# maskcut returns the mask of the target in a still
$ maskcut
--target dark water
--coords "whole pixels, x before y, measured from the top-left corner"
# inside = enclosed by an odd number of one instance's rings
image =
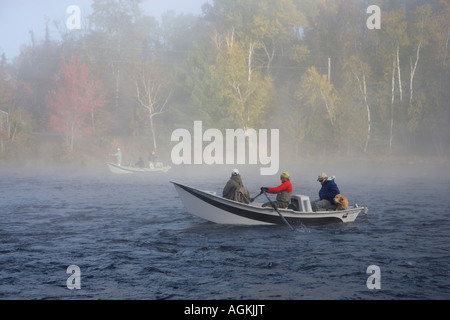
[[[419,165],[408,168],[349,169],[333,172],[342,191],[351,201],[370,207],[368,216],[360,215],[354,223],[306,227],[295,233],[285,226],[263,226],[253,227],[216,225],[188,215],[169,180],[179,181],[198,187],[220,192],[227,180],[228,171],[211,170],[192,172],[176,168],[168,173],[148,176],[114,175],[103,168],[49,169],[1,169],[0,177],[0,299],[302,299],[450,299],[449,265],[450,261],[450,212],[449,203],[450,175]],[[315,198],[320,185],[313,180],[321,170],[291,172],[295,191]],[[242,177],[254,196],[262,185],[277,186],[279,178],[247,174]],[[68,290],[66,270],[71,264],[80,267],[81,289]],[[368,289],[369,265],[379,266],[381,289]]]

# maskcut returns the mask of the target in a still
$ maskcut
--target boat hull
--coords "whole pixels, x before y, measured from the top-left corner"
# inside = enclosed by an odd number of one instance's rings
[[[162,172],[166,172],[172,167],[168,166],[164,167],[146,168],[138,168],[134,167],[122,166],[111,163],[107,163],[109,169],[112,173],[119,174],[124,174],[141,173]]]
[[[249,225],[264,225],[285,224],[277,212],[277,211],[270,207],[262,207],[261,204],[254,203],[248,204],[241,203],[220,197],[210,192],[204,191],[178,183],[172,181],[188,213],[212,222],[220,224]],[[338,211],[304,212],[295,211],[291,209],[278,209],[284,218],[292,225],[309,224],[324,224],[340,222],[353,222],[361,212],[367,213],[367,208],[363,207],[355,206],[346,210]]]

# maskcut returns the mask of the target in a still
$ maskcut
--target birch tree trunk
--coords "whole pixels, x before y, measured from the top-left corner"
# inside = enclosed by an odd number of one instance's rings
[[[150,127],[152,134],[153,144],[153,148],[156,152],[157,149],[156,134],[154,127],[153,116],[154,115],[150,114]]]
[[[447,35],[445,47],[444,52],[443,63],[445,66],[445,64],[447,57],[447,52],[450,40],[450,26],[447,31]]]
[[[371,134],[371,115],[370,108],[368,102],[367,96],[366,77],[363,73],[362,80],[357,76],[359,75],[354,74],[358,82],[359,88],[362,96],[365,103],[366,108],[368,125],[367,128],[367,135],[365,144],[364,148],[364,152],[368,153],[367,152],[368,146],[370,140]]]
[[[157,149],[157,143],[155,127],[153,118],[156,116],[164,113],[170,96],[170,92],[166,97],[163,92],[162,83],[157,80],[151,73],[147,73],[144,69],[142,75],[136,82],[136,96],[139,103],[143,108],[145,108],[148,114],[149,124],[152,135],[153,145],[155,152]],[[163,94],[165,98],[162,98]]]
[[[410,73],[410,97],[409,102],[410,106],[412,104],[413,96],[413,82],[415,73],[419,59],[420,51],[422,42],[420,41],[417,48],[416,55],[416,60],[413,67],[412,59],[410,59],[411,72]]]
[[[395,62],[395,58],[393,58],[392,68],[391,91],[391,114],[390,127],[389,146],[389,153],[391,153],[392,149],[393,140],[393,136],[394,116],[394,112],[395,92],[395,70],[396,66]]]
[[[403,98],[403,92],[402,88],[401,75],[400,61],[399,56],[399,45],[397,42],[397,49],[396,53],[397,59],[397,64],[398,78],[399,92],[400,98],[399,98],[401,103],[403,101],[402,96]]]
[[[328,115],[329,115],[332,128],[334,129],[333,115],[332,115],[329,105],[325,96],[321,88],[319,88],[320,92],[325,104]]]

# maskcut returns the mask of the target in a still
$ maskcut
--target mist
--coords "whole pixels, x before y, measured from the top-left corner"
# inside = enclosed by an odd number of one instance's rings
[[[253,1],[234,0],[206,1],[199,15],[169,12],[158,18],[144,10],[142,1],[99,1],[94,1],[86,17],[74,8],[66,14],[66,21],[54,20],[60,35],[55,39],[47,29],[43,38],[34,38],[22,45],[20,53],[10,61],[3,54],[0,65],[0,166],[48,167],[57,166],[81,168],[104,167],[118,147],[122,150],[125,164],[135,164],[140,157],[146,161],[152,151],[156,151],[158,159],[177,173],[213,172],[228,175],[230,168],[242,166],[258,178],[276,181],[281,172],[290,170],[311,181],[321,172],[342,176],[377,179],[379,175],[370,176],[373,168],[382,168],[387,176],[433,172],[433,168],[447,165],[449,153],[450,49],[450,6],[445,2],[414,1],[374,2],[382,10],[369,12],[364,1],[334,1],[328,7],[311,0]],[[279,137],[277,145],[269,145],[267,150],[258,149],[259,155],[266,152],[266,164],[251,162],[249,155],[227,155],[226,146],[211,148],[216,139],[201,142],[200,149],[209,148],[211,158],[225,160],[198,164],[173,158],[177,142],[171,139],[174,132],[191,131],[198,120],[202,122],[204,131],[215,132],[225,137],[228,129],[253,132],[277,130]],[[265,178],[258,170],[263,167],[273,169]]]
[[[227,300],[264,301],[267,318],[279,311],[266,300],[333,299],[440,299],[449,297],[448,270],[449,210],[444,206],[449,188],[450,122],[450,1],[274,0],[206,0],[191,11],[184,9],[193,2],[181,0],[179,9],[159,15],[148,8],[173,2],[142,0],[93,0],[68,3],[56,17],[49,9],[41,29],[33,28],[13,58],[2,52],[10,43],[0,42],[0,163],[2,268],[0,298],[5,299],[115,299],[176,300]],[[239,212],[279,195],[261,193],[261,187],[278,187],[281,173],[289,172],[293,195],[306,195],[312,201],[319,199],[319,174],[333,176],[341,194],[360,212],[356,220],[314,226],[293,230],[280,220],[281,225],[225,225],[208,217],[213,207],[184,197],[170,181],[221,195],[235,168],[252,198],[259,195],[252,205],[236,204]],[[15,22],[6,22],[15,1],[1,1],[2,31],[16,35]],[[59,6],[66,1],[34,1],[33,6]],[[378,289],[370,286],[372,266],[377,268]],[[37,14],[30,1],[19,9]],[[305,219],[321,220],[322,213],[305,214]],[[72,275],[81,282],[81,288],[70,287]],[[166,308],[162,312],[182,313],[184,308]],[[219,199],[217,207],[228,207],[228,200]],[[298,212],[276,212],[293,218]],[[118,174],[112,168],[134,173]],[[17,17],[18,25],[28,19]]]

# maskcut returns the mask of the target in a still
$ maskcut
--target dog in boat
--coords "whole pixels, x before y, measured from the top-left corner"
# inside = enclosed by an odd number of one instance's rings
[[[337,194],[334,198],[334,202],[338,205],[337,206],[336,210],[344,210],[348,209],[348,199],[342,195],[341,194]]]

